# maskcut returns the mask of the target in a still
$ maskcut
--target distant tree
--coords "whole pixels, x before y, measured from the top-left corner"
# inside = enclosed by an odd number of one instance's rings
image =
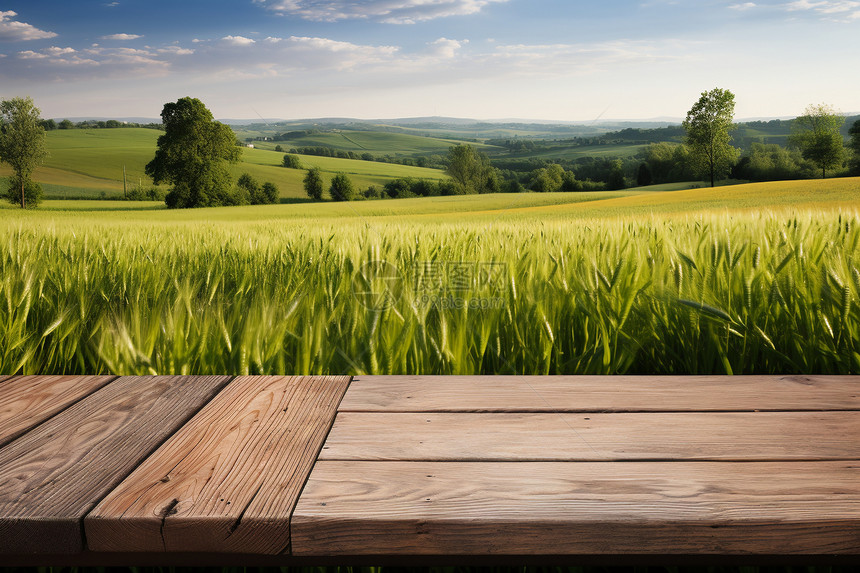
[[[416,182],[414,178],[399,178],[388,182],[383,187],[385,194],[392,198],[407,198],[415,196],[412,190]]]
[[[487,187],[494,169],[490,165],[488,156],[478,151],[469,144],[453,146],[449,148],[447,172],[461,190],[459,194],[466,194],[492,192]]]
[[[329,191],[333,200],[338,201],[349,201],[353,199],[355,194],[355,189],[352,182],[345,173],[338,173],[332,179]]]
[[[637,174],[637,186],[646,186],[651,185],[653,180],[650,168],[649,168],[647,163],[641,163],[638,169]]]
[[[700,172],[709,177],[712,188],[717,178],[727,175],[732,165],[739,155],[739,150],[730,145],[731,137],[729,133],[734,127],[733,121],[735,104],[735,95],[728,90],[716,88],[708,92],[704,92],[688,113],[682,125],[686,131],[686,142],[690,149],[692,157]]]
[[[57,124],[55,120],[51,119],[46,119],[48,120],[42,120],[42,125],[46,132],[47,131],[52,131],[57,129]]]
[[[860,175],[860,120],[856,120],[848,132],[851,137],[851,141],[850,145],[854,154],[852,165],[852,173],[856,175]]]
[[[237,204],[246,204],[257,205],[272,204],[278,202],[279,194],[277,186],[270,182],[260,183],[248,173],[243,173],[239,178],[237,182]]]
[[[278,203],[280,196],[279,189],[274,183],[270,182],[265,182],[262,186],[262,195],[261,193],[262,204],[273,204]]]
[[[276,145],[274,151],[279,152],[283,152],[283,147],[280,145]]]
[[[845,155],[844,141],[840,129],[845,120],[844,116],[837,113],[831,106],[824,104],[814,104],[807,107],[804,114],[795,119],[792,125],[792,133],[789,139],[790,144],[800,150],[804,159],[810,160],[821,170],[822,178],[826,178],[827,169],[840,167],[844,161]]]
[[[0,101],[0,161],[10,164],[14,174],[12,181],[16,190],[12,203],[20,203],[21,208],[33,207],[37,206],[41,193],[41,187],[31,181],[31,176],[36,167],[41,163],[47,155],[45,131],[41,123],[40,112],[30,97]],[[12,190],[8,198],[12,199]],[[31,202],[28,206],[28,195]]]
[[[237,195],[236,204],[242,205],[253,204],[260,204],[255,200],[261,191],[261,187],[258,181],[248,173],[243,173],[239,178],[237,182]]]
[[[788,149],[776,144],[766,144],[755,142],[750,147],[749,154],[743,157],[733,170],[733,178],[755,181],[766,181],[800,179],[809,178],[815,176],[815,168],[810,161],[804,160],[799,151],[795,149]]]
[[[565,171],[564,174],[560,191],[567,192],[574,192],[583,190],[583,183],[576,179],[576,175],[574,171]]]
[[[532,172],[532,180],[530,185],[530,189],[537,192],[553,192],[560,191],[563,184],[563,180],[565,172],[563,168],[557,164],[551,164],[547,167],[538,169]]]
[[[302,165],[300,159],[297,155],[289,154],[285,154],[283,158],[283,167],[295,169],[302,169]]]
[[[321,201],[324,189],[321,171],[318,167],[314,167],[309,169],[303,181],[304,188],[309,197],[316,201]]]
[[[74,128],[74,124],[68,119],[63,119],[58,125],[58,129],[72,129]]]
[[[370,185],[363,193],[364,197],[368,199],[378,199],[382,198],[382,192],[380,188],[374,185]]]
[[[227,169],[227,164],[239,162],[241,150],[235,146],[236,136],[230,127],[214,120],[213,115],[199,99],[185,97],[174,103],[165,104],[161,115],[165,133],[158,138],[155,157],[144,169],[155,183],[169,182],[175,186],[164,200],[170,208],[184,208],[238,204],[238,198],[233,190],[232,179]]]
[[[627,186],[627,182],[624,173],[622,160],[617,159],[612,162],[610,171],[607,180],[606,189],[611,190],[616,190],[625,189]]]

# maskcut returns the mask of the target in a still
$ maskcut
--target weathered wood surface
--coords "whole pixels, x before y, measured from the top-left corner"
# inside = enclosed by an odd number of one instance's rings
[[[57,553],[76,553],[83,549],[82,519],[87,512],[229,381],[229,376],[190,377],[164,376],[160,377],[123,377],[114,381],[23,435],[0,450],[0,554]]]
[[[701,462],[652,463],[453,463],[348,461],[317,463],[292,519],[294,555],[429,555],[650,554],[860,554],[860,462],[721,463]]]
[[[36,426],[75,402],[96,391],[115,379],[115,376],[20,376],[2,383],[0,387],[0,448],[28,430]]]
[[[320,455],[321,460],[460,461],[607,461],[630,460],[707,460],[738,461],[860,459],[860,412],[794,412],[722,413],[565,414],[560,413],[340,413]]]
[[[860,410],[860,376],[475,376],[356,376],[339,409],[344,412],[588,412],[756,411]]]
[[[12,376],[6,375],[0,375],[0,382],[2,382],[11,378],[12,378]]]
[[[95,551],[150,552],[232,552],[276,555],[288,550],[290,538],[290,517],[351,378],[343,377],[240,377],[235,380],[104,499],[84,520],[88,546]]]

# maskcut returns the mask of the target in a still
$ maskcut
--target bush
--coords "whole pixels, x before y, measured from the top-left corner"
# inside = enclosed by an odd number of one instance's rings
[[[31,180],[27,179],[24,184],[24,195],[26,208],[36,208],[41,202],[43,198],[43,191],[41,185]],[[21,182],[19,178],[13,176],[9,180],[9,184],[5,196],[10,203],[17,205],[21,205]]]

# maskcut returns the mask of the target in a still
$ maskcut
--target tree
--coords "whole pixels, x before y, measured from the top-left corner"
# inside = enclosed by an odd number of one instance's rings
[[[530,186],[531,190],[538,192],[557,192],[562,188],[565,171],[560,165],[553,163],[547,167],[538,169],[532,172],[532,181]]]
[[[277,202],[279,197],[279,192],[277,186],[270,182],[266,182],[261,185],[255,178],[248,173],[243,173],[239,178],[237,182],[238,193],[237,196],[237,204],[246,204],[257,205],[272,204]]]
[[[58,128],[61,129],[72,129],[74,128],[74,124],[68,119],[64,119],[58,124]]]
[[[317,201],[322,200],[323,190],[324,190],[321,171],[318,167],[314,167],[309,169],[303,181],[304,188],[309,197]]]
[[[155,158],[146,165],[145,171],[156,184],[164,182],[172,183],[174,187],[164,200],[170,208],[182,208],[238,204],[238,199],[233,190],[232,180],[226,164],[239,162],[241,150],[235,145],[236,136],[230,127],[214,120],[213,115],[199,99],[184,97],[173,103],[165,104],[161,115],[165,133],[158,138]]]
[[[447,173],[451,176],[458,188],[458,194],[467,194],[493,192],[490,187],[493,183],[492,176],[495,170],[490,165],[488,156],[476,150],[470,144],[453,146],[449,148]]]
[[[261,196],[263,204],[273,204],[278,203],[280,195],[278,187],[274,183],[270,182],[265,182],[262,187],[262,192]]]
[[[792,121],[792,132],[789,138],[790,144],[801,151],[803,158],[813,162],[822,171],[822,178],[826,178],[827,169],[841,167],[845,157],[844,141],[840,129],[845,120],[844,116],[837,113],[831,106],[824,104],[814,104],[807,107],[804,114]]]
[[[298,156],[291,154],[285,154],[283,158],[283,167],[295,169],[302,169],[300,158]]]
[[[329,191],[333,200],[338,201],[349,201],[353,199],[355,194],[355,190],[351,180],[349,178],[345,173],[338,173],[333,177]]]
[[[704,92],[688,113],[682,125],[686,131],[686,142],[689,147],[693,159],[700,173],[707,175],[710,179],[711,187],[715,187],[715,179],[727,175],[732,165],[739,155],[739,150],[730,145],[731,139],[729,133],[734,127],[733,121],[735,104],[735,95],[728,90],[716,88],[708,92]]]
[[[45,131],[41,123],[40,112],[30,97],[0,101],[0,161],[8,163],[14,171],[13,180],[18,191],[15,195],[15,204],[20,199],[21,208],[27,208],[28,189],[31,189],[31,199],[39,197],[41,188],[31,182],[31,174],[47,155]]]
[[[850,145],[854,153],[853,165],[852,172],[857,175],[860,175],[860,120],[856,120],[848,132],[851,137],[851,141]]]
[[[650,168],[649,168],[647,163],[641,163],[638,169],[637,174],[637,186],[647,186],[651,185],[653,180]]]

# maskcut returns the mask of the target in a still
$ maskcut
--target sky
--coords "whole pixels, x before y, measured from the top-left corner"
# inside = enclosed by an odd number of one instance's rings
[[[0,98],[31,95],[46,117],[158,117],[164,103],[186,96],[200,98],[219,119],[350,117],[363,119],[440,116],[492,119],[517,118],[589,122],[612,119],[682,118],[702,92],[719,86],[735,93],[737,118],[797,116],[810,104],[826,103],[845,113],[860,112],[860,0],[647,0],[91,0],[0,0]]]

